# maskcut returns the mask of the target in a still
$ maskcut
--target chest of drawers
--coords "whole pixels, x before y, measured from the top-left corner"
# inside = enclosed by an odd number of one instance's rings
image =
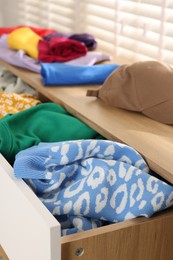
[[[78,260],[76,259],[86,260],[90,259],[95,260],[169,260],[173,259],[173,209],[169,209],[159,213],[148,219],[143,217],[138,218],[71,235],[60,237],[60,225],[37,198],[26,184],[21,180],[17,180],[13,175],[13,169],[1,155],[0,157],[0,243],[7,255],[6,257],[4,252],[0,253],[1,259],[20,260]],[[41,80],[40,75],[1,62],[1,64],[35,88],[38,92],[38,97],[44,101],[50,100],[64,107],[72,114],[86,123],[108,139],[123,142],[135,148],[146,160],[151,169],[167,181],[173,184],[173,130],[172,126],[164,125],[154,121],[140,114],[113,108],[106,105],[94,97],[86,97],[86,90],[97,87],[91,86],[77,87],[79,86],[67,87],[43,87]]]

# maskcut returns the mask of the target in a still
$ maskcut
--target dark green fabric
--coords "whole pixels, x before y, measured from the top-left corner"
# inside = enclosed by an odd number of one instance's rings
[[[18,113],[12,115],[8,115],[0,120],[0,151],[10,164],[13,165],[15,159],[15,155],[20,151],[42,142],[54,142],[70,140],[89,139],[97,139],[101,136],[95,131],[78,119],[69,114],[66,110],[54,103],[43,103]]]

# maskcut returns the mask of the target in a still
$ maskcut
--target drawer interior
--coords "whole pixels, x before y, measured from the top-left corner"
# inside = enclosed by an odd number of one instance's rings
[[[0,224],[0,242],[8,255],[9,259],[17,260],[22,259],[29,260],[36,256],[34,259],[50,260],[72,260],[79,259],[86,260],[90,259],[94,260],[117,259],[122,260],[126,259],[131,260],[139,260],[173,259],[173,253],[171,240],[173,227],[173,209],[166,210],[155,215],[149,219],[142,217],[101,227],[67,236],[60,237],[60,226],[57,221],[49,212],[25,183],[23,180],[19,180],[14,177],[12,168],[1,155],[0,158],[0,203],[1,207]],[[10,190],[9,195],[7,190]]]

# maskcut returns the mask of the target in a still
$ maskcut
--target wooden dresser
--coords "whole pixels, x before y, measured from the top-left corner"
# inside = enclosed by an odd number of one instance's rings
[[[13,169],[1,155],[0,160],[0,243],[7,255],[0,249],[0,259],[21,260],[109,260],[173,260],[173,208],[161,212],[148,219],[143,217],[130,220],[63,237],[60,237],[60,225],[22,180],[17,180],[13,175]],[[122,142],[131,146],[137,150],[145,159],[152,170],[173,185],[173,127],[152,120],[139,113],[130,112],[105,105],[102,101],[94,97],[86,97],[86,93],[87,89],[95,89],[99,86],[46,87],[42,85],[41,79],[40,75],[29,71],[12,66],[0,60],[0,65],[5,67],[37,90],[39,98],[43,101],[52,101],[64,107],[72,114],[83,121],[108,139]]]

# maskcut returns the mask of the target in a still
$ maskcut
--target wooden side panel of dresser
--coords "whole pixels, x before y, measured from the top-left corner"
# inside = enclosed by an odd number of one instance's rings
[[[88,259],[97,260],[173,260],[173,208],[172,210],[160,214],[149,219],[141,218],[143,219],[137,219],[121,223],[117,223],[109,226],[104,230],[104,228],[96,230],[94,235],[90,236],[92,231],[87,234],[82,235],[78,234],[78,238],[74,237],[68,240],[68,235],[66,238],[62,238],[62,260],[90,260]],[[80,253],[80,252],[83,253],[80,258],[75,255]]]

